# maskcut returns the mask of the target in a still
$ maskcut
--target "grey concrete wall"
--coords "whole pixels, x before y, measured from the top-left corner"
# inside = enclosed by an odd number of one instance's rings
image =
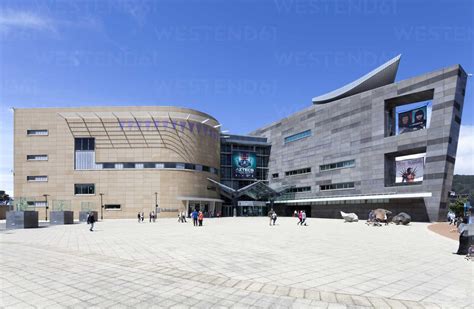
[[[271,186],[278,187],[287,185],[304,186],[311,186],[311,192],[297,193],[295,198],[306,198],[322,196],[387,193],[403,193],[432,192],[432,197],[424,199],[427,214],[430,221],[444,220],[447,209],[447,195],[451,187],[462,113],[467,76],[459,64],[444,69],[368,91],[321,105],[314,105],[281,120],[250,133],[250,135],[267,137],[272,146],[269,167],[269,182]],[[386,106],[404,96],[418,97],[423,92],[432,94],[432,110],[430,127],[426,129],[394,136],[388,136],[387,131]],[[407,186],[393,186],[387,182],[387,167],[386,156],[391,154],[412,153],[427,149],[423,183]],[[328,171],[320,171],[320,165],[353,159],[357,162],[355,167]],[[354,181],[356,188],[347,190],[321,191],[319,185]],[[313,130],[311,136],[285,145],[283,138],[309,129]],[[307,167],[313,168],[310,174],[284,177],[286,171]],[[273,173],[279,173],[279,178],[271,179]]]

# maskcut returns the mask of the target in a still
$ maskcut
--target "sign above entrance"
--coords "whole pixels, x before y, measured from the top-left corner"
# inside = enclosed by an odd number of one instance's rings
[[[252,152],[237,151],[232,153],[232,168],[233,178],[244,179],[255,179],[256,175],[255,176],[256,168],[256,153]]]
[[[258,206],[262,207],[266,206],[266,202],[262,201],[238,201],[238,206]]]

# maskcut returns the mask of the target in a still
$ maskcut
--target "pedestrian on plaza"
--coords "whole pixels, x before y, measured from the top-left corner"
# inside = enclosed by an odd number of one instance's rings
[[[153,222],[152,221],[152,212],[150,212],[149,215],[149,223]]]
[[[140,216],[141,222],[144,222],[144,212],[142,211]]]
[[[182,222],[182,219],[181,212],[178,212],[178,223]]]
[[[191,215],[193,219],[193,224],[194,226],[198,226],[198,213],[196,209],[194,209],[194,210],[191,214]]]
[[[302,223],[302,212],[301,209],[298,213],[298,220],[297,225],[301,225]]]
[[[272,224],[273,219],[272,216],[274,212],[273,208],[268,212],[269,222],[270,227]]]
[[[203,224],[203,221],[204,215],[202,211],[199,211],[198,217],[199,225],[200,226],[204,225]]]
[[[154,211],[152,211],[151,213],[152,215],[152,219],[154,223],[156,220],[156,215]]]
[[[272,213],[272,217],[273,225],[275,225],[277,219],[277,215],[275,211]]]
[[[187,223],[186,218],[186,217],[184,210],[181,214],[182,219],[182,223]]]
[[[137,215],[138,221],[139,224],[141,220],[141,215],[139,211]]]
[[[303,225],[307,226],[306,221],[307,216],[304,210],[302,211],[301,220],[301,225],[300,223],[301,227]]]
[[[90,213],[89,214],[87,218],[87,223],[90,224],[90,230],[92,233],[94,226],[94,224],[96,221],[93,213],[92,212]]]
[[[298,212],[295,208],[294,214],[293,212],[293,217],[297,217],[298,216]]]

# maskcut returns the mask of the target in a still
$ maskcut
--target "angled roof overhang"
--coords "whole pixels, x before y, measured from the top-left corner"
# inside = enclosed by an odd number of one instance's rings
[[[358,79],[342,87],[330,92],[313,98],[312,100],[313,104],[322,104],[327,103],[359,93],[373,89],[390,84],[394,82],[400,61],[401,55],[398,55],[392,59],[365,75]]]
[[[236,198],[241,196],[246,195],[257,200],[262,199],[273,198],[280,195],[282,193],[273,189],[267,185],[262,181],[257,181],[248,185],[237,190],[227,186],[219,182],[212,179],[208,178],[208,182],[209,181],[219,186],[222,191],[227,196],[231,198]]]

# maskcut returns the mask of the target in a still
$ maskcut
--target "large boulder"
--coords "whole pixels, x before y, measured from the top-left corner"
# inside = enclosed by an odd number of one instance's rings
[[[402,212],[392,218],[392,222],[398,225],[400,224],[404,225],[408,225],[411,221],[411,216],[406,213]]]
[[[340,213],[342,217],[345,221],[346,222],[357,222],[358,220],[358,216],[354,213],[347,213],[340,211]]]

